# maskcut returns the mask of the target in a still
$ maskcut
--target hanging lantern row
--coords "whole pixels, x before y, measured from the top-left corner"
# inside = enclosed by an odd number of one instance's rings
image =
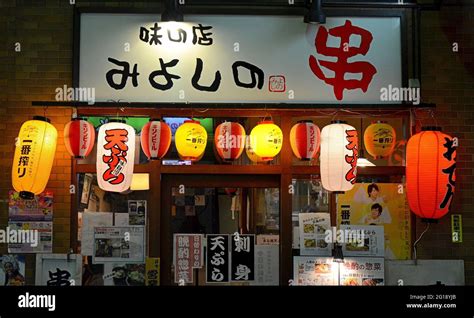
[[[412,136],[407,143],[406,168],[407,195],[410,209],[424,220],[436,220],[448,213],[452,200],[455,188],[456,153],[457,139],[441,132],[440,127],[424,127],[421,132]],[[303,121],[293,126],[290,132],[291,147],[296,157],[302,160],[313,160],[321,147],[320,162],[321,180],[324,188],[329,191],[339,192],[351,190],[356,181],[359,150],[357,129],[344,122],[336,121],[321,130],[310,121]],[[14,189],[25,199],[30,199],[44,191],[51,172],[57,141],[57,131],[47,118],[37,116],[21,125],[15,150],[12,172],[12,181]],[[108,123],[101,126],[98,133],[96,169],[99,187],[106,191],[123,192],[129,189],[132,180],[135,154],[135,130],[124,121],[111,119]],[[245,149],[248,156],[253,162],[263,162],[271,160],[281,151],[283,136],[281,129],[271,121],[261,121],[246,137],[244,128],[238,123],[225,122],[216,127],[215,140],[218,155],[225,160],[237,159]],[[207,133],[197,120],[186,120],[176,131],[176,146],[181,159],[196,161],[202,158],[207,142]],[[77,118],[65,125],[64,134],[66,148],[71,155],[77,158],[84,158],[90,153],[94,145],[95,134],[94,127],[82,118]],[[162,159],[170,148],[171,138],[171,130],[167,124],[159,120],[152,120],[143,127],[141,137],[141,146],[148,159]],[[379,122],[369,125],[364,134],[364,139],[369,153],[376,158],[387,156],[392,152],[396,138],[394,129],[385,123]]]

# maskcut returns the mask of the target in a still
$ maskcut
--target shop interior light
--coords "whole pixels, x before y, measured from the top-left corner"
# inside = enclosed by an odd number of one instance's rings
[[[162,14],[161,17],[161,21],[164,22],[183,22],[184,18],[182,13],[179,9],[178,6],[178,0],[169,0],[165,2],[165,9]]]
[[[148,190],[150,189],[149,182],[149,174],[147,173],[134,173],[132,177],[132,179],[130,189],[132,191],[139,191]]]
[[[312,0],[310,5],[309,6],[309,11],[305,14],[304,18],[304,22],[306,23],[313,24],[322,24],[326,23],[326,16],[323,11],[322,8],[322,0]],[[309,0],[305,0],[305,7],[308,7]]]

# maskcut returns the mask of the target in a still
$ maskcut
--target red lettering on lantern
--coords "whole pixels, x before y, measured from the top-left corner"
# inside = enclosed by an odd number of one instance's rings
[[[346,149],[351,150],[352,152],[352,156],[346,155],[345,158],[346,162],[350,164],[351,166],[350,170],[346,173],[345,179],[353,184],[355,184],[356,180],[356,173],[358,153],[358,141],[357,130],[346,130],[346,138],[349,143],[346,145]]]
[[[111,155],[109,156],[103,155],[103,162],[107,164],[109,168],[103,173],[103,179],[111,184],[119,184],[123,182],[124,178],[124,174],[121,172],[125,163],[127,162],[126,158],[128,149],[126,142],[128,141],[128,131],[125,129],[114,129],[110,130],[106,130],[105,135],[105,140],[108,142],[103,146],[105,150],[111,150]]]

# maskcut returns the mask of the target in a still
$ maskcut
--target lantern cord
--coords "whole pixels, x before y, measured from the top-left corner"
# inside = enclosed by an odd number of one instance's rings
[[[48,106],[44,106],[46,107],[43,107],[44,115],[45,118],[47,118],[47,112]]]
[[[414,253],[414,257],[415,265],[417,265],[417,253],[416,246],[420,240],[421,240],[424,235],[428,230],[430,226],[430,223],[427,223],[427,225],[425,229],[421,234],[419,238],[414,242],[413,247]]]

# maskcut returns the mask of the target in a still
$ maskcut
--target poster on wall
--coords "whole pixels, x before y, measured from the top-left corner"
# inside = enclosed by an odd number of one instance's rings
[[[368,258],[362,257],[360,258],[345,258],[343,263],[340,264],[340,276],[339,281],[341,286],[375,286],[384,285],[384,258]]]
[[[403,184],[387,183],[360,183],[355,185],[353,189],[337,196],[337,223],[341,225],[375,225],[384,227],[385,253],[385,259],[410,259],[411,255],[410,240],[411,242],[410,212],[406,198],[406,190]]]
[[[147,257],[145,262],[146,266],[145,271],[145,285],[148,286],[159,286],[160,284],[160,258],[149,258]]]
[[[265,286],[279,286],[279,245],[269,244],[271,245],[255,245],[255,281],[250,285]]]
[[[26,282],[25,277],[25,257],[21,255],[7,254],[3,255],[0,255],[0,286],[24,286]]]
[[[140,226],[131,226],[127,227],[94,227],[94,233],[93,256],[93,263],[119,262],[134,263],[143,263],[145,260],[145,236],[144,227]]]
[[[35,284],[37,286],[80,286],[82,283],[82,256],[75,254],[36,254],[36,261]]]
[[[13,190],[9,190],[9,221],[52,221],[53,217],[53,191],[46,191],[38,195],[35,195],[33,200],[27,200],[20,198],[19,193]]]
[[[207,234],[206,237],[206,283],[220,283],[229,282],[229,234]]]
[[[186,20],[200,23],[163,24],[155,14],[130,14],[82,13],[80,19],[79,78],[78,87],[94,87],[96,91],[95,100],[102,101],[113,99],[132,100],[138,102],[154,102],[158,93],[161,102],[184,103],[188,101],[204,103],[242,103],[242,95],[248,103],[367,103],[380,104],[397,102],[381,98],[381,88],[402,87],[401,17],[328,17],[325,24],[302,24],[300,16],[267,15],[263,16],[241,15],[187,15]],[[129,43],[133,50],[125,51],[115,43]],[[240,44],[238,54],[229,54],[229,48],[233,48],[236,42]],[[343,40],[353,49],[347,54]]]
[[[301,256],[295,256],[293,259],[293,266],[294,278],[292,284],[297,286],[318,285],[338,285],[339,272],[339,263],[333,262],[333,257],[323,257]]]
[[[146,225],[147,211],[147,201],[145,200],[128,200],[129,225]]]
[[[194,268],[202,268],[203,264],[203,234],[174,234],[173,239],[173,261],[175,272],[174,283],[183,284],[193,283],[194,279]]]
[[[93,256],[94,234],[94,227],[104,227],[113,226],[113,213],[107,212],[85,212],[81,214],[82,226],[79,230],[81,231],[81,254],[85,256]]]
[[[127,264],[122,262],[120,263],[104,263],[104,274],[103,278],[104,282],[104,286],[145,286],[145,263],[139,264]]]
[[[16,242],[13,243],[12,236],[9,236],[8,253],[52,253],[53,239],[53,222],[8,222],[8,230],[12,233],[17,233],[16,238]]]
[[[255,277],[255,235],[251,234],[242,234],[238,235],[231,235],[231,258],[230,265],[231,277],[231,281],[236,282],[247,282],[254,281]]]
[[[331,245],[326,240],[326,230],[331,229],[330,220],[330,213],[299,213],[300,250],[300,255],[312,255],[331,256]]]
[[[385,253],[384,246],[385,241],[384,236],[384,226],[371,226],[341,225],[340,229],[342,233],[349,233],[345,235],[346,239],[346,244],[342,244],[343,256],[361,256],[384,257]]]

